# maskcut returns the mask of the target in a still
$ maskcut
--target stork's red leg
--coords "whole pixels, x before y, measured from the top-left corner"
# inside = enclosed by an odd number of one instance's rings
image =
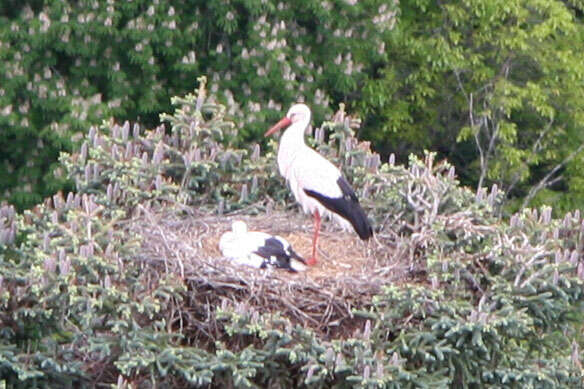
[[[314,215],[314,234],[313,241],[312,256],[307,260],[307,264],[310,265],[315,265],[317,261],[317,256],[316,249],[319,233],[321,221],[321,217],[318,211],[319,210],[315,210]]]

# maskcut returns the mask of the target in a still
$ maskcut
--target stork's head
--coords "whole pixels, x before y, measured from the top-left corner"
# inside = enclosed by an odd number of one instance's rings
[[[286,117],[290,119],[291,123],[298,122],[304,120],[310,120],[311,112],[309,108],[306,104],[298,103],[291,106],[286,115]]]
[[[232,223],[232,231],[236,234],[243,234],[247,233],[247,226],[244,221],[239,220],[237,220]]]
[[[269,136],[273,134],[279,130],[287,127],[295,123],[304,123],[303,126],[305,129],[309,122],[310,122],[311,112],[308,106],[302,103],[298,103],[291,106],[287,113],[285,117],[268,130],[265,134],[265,136]]]

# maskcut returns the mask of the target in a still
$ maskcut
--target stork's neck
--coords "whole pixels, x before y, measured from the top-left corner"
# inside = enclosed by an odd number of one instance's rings
[[[285,147],[291,150],[300,149],[305,146],[304,135],[308,124],[308,120],[302,120],[294,123],[286,129],[280,141],[280,147]]]
[[[308,119],[295,122],[287,128],[281,138],[278,153],[278,161],[279,169],[282,175],[288,178],[287,173],[288,168],[292,163],[299,152],[308,147],[305,143],[304,136],[306,129],[309,123],[310,117],[306,118]]]

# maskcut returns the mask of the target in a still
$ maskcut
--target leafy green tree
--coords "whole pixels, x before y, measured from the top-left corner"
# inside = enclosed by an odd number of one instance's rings
[[[434,2],[426,0],[419,0],[401,4],[402,12],[398,26],[387,42],[387,61],[381,69],[379,79],[369,81],[364,89],[364,98],[360,104],[361,111],[368,115],[368,134],[384,152],[396,151],[403,160],[412,151],[418,153],[424,148],[436,150],[454,162],[465,183],[479,187],[495,183],[513,197],[521,197],[524,206],[535,198],[537,202],[553,199],[564,208],[581,207],[584,203],[576,199],[583,190],[581,164],[584,145],[584,88],[584,63],[580,57],[584,46],[584,26],[574,15],[577,9],[562,1],[518,0],[479,0]]]
[[[87,0],[75,1],[43,1],[5,2],[0,6],[0,199],[6,199],[22,207],[29,206],[63,186],[50,172],[60,150],[69,150],[88,126],[108,117],[135,120],[154,126],[160,112],[170,111],[170,96],[184,94],[193,89],[198,75],[207,74],[211,82],[211,93],[221,90],[217,97],[230,107],[229,114],[239,122],[247,123],[241,138],[257,137],[266,127],[266,117],[272,120],[294,100],[305,100],[311,104],[320,119],[329,109],[329,102],[354,96],[367,76],[371,62],[378,58],[385,34],[395,25],[397,3],[378,0],[356,1],[351,0],[286,2],[253,0],[219,1],[139,1],[123,2]]]

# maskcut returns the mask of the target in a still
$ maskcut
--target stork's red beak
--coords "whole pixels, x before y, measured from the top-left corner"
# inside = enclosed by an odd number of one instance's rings
[[[266,137],[271,135],[283,128],[287,127],[292,123],[290,119],[287,117],[285,117],[282,119],[267,131],[264,135]]]

